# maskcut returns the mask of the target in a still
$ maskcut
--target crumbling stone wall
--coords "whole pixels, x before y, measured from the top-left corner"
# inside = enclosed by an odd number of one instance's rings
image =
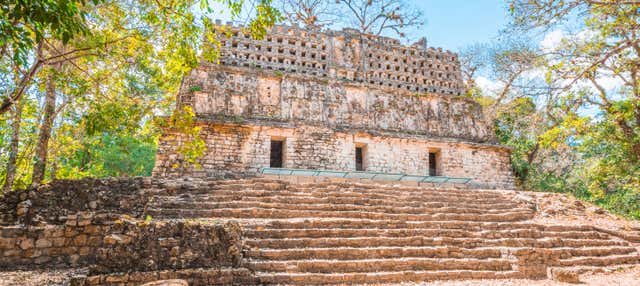
[[[489,126],[485,123],[481,107],[474,101],[464,97],[417,94],[400,94],[361,84],[354,84],[338,81],[324,81],[320,79],[292,74],[277,75],[245,68],[235,68],[220,66],[201,66],[193,71],[183,82],[179,97],[183,103],[192,106],[194,111],[200,118],[215,119],[226,118],[240,122],[250,120],[293,123],[353,130],[375,130],[403,132],[421,134],[435,137],[458,138],[474,142],[491,142],[496,141]]]
[[[56,180],[46,185],[8,193],[0,199],[0,209],[3,215],[0,224],[9,225],[18,223],[35,224],[42,222],[57,224],[65,224],[68,215],[83,211],[89,211],[96,213],[126,214],[136,217],[141,215],[148,198],[142,194],[143,188],[151,185],[151,179],[139,177],[133,178],[121,177],[123,178],[106,178],[102,179],[86,178],[75,180]]]
[[[142,217],[145,208],[158,189],[168,192],[191,186],[178,182],[167,182],[161,178],[108,178],[104,179],[86,178],[78,180],[58,180],[42,186],[8,193],[0,199],[0,208],[3,214],[0,229],[0,269],[24,269],[44,267],[48,268],[91,265],[93,273],[108,273],[134,270],[145,271],[206,267],[212,268],[237,266],[241,257],[241,229],[236,222],[199,224],[193,224],[186,221],[157,221]]]
[[[94,270],[95,273],[102,273],[140,271],[152,271],[170,269],[174,269],[222,267],[232,267],[240,265],[242,244],[240,226],[234,222],[202,224],[185,221],[175,221],[145,222],[126,220],[118,220],[114,225],[109,234],[105,235],[103,239],[105,246],[97,250],[97,266]]]
[[[92,274],[135,271],[149,271],[205,267],[209,268],[237,266],[241,259],[241,230],[238,224],[234,222],[205,224],[192,224],[182,221],[144,221],[117,217],[112,215],[80,213],[68,216],[66,222],[60,225],[46,224],[35,226],[16,225],[0,227],[0,269],[20,269],[92,266]]]
[[[176,147],[184,143],[184,136],[167,130],[160,141],[158,155],[153,175],[165,177],[182,176],[186,174],[202,177],[207,177],[221,170],[229,170],[229,165],[219,164],[217,158],[237,158],[240,163],[233,166],[233,170],[256,171],[260,168],[269,167],[270,142],[272,138],[284,139],[284,168],[295,168],[335,170],[355,170],[355,144],[365,144],[365,166],[367,171],[384,172],[397,172],[416,175],[428,175],[428,152],[437,152],[440,175],[454,177],[472,178],[475,186],[491,188],[514,189],[514,182],[509,161],[509,149],[492,144],[472,144],[462,141],[444,141],[416,135],[385,133],[349,133],[336,131],[325,127],[304,126],[292,127],[257,125],[253,122],[248,124],[226,123],[202,123],[202,137],[206,139],[207,150],[203,157],[199,159],[200,168],[189,167],[185,169],[173,167],[184,165]],[[245,132],[241,140],[219,131],[226,127],[241,128]],[[238,148],[228,148],[224,146],[237,146]]]
[[[64,224],[45,224],[37,226],[21,225],[4,226],[0,227],[0,269],[25,269],[43,267],[51,268],[86,265],[94,263],[96,250],[103,246],[103,235],[111,230],[113,218],[105,214],[98,215],[81,214],[68,216]]]

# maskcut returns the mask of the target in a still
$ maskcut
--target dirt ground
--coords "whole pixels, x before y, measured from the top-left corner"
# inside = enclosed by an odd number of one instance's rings
[[[69,270],[45,270],[23,271],[0,272],[0,286],[15,286],[22,285],[26,286],[63,285],[68,285],[70,278],[77,274],[82,273],[86,269],[73,269]]]
[[[601,286],[633,286],[640,285],[640,265],[636,267],[609,273],[582,274],[580,278],[582,284],[575,284],[561,283],[549,280],[467,280],[439,281],[419,283],[417,284],[413,283],[399,284],[410,286],[416,285],[435,286],[541,286],[561,286],[578,285]],[[79,272],[78,270],[70,270],[48,271],[24,271],[0,272],[0,286],[15,286],[22,285],[27,286],[60,285],[68,285],[68,278]]]

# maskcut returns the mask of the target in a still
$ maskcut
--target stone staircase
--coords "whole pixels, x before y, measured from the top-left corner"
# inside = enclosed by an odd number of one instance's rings
[[[145,212],[156,219],[238,220],[243,227],[245,239],[243,265],[254,273],[254,282],[261,284],[341,284],[414,282],[444,279],[477,279],[544,278],[553,270],[560,269],[579,273],[583,271],[622,267],[639,263],[638,251],[626,241],[599,231],[590,226],[559,226],[535,224],[529,221],[535,215],[535,206],[517,198],[514,192],[473,190],[448,190],[431,188],[352,183],[322,183],[300,184],[261,178],[254,179],[221,181],[159,188]]]

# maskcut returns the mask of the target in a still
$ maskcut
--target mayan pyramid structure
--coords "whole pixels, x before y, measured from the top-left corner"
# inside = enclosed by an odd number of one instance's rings
[[[184,78],[177,102],[178,110],[191,109],[206,150],[195,165],[182,155],[196,135],[167,127],[161,138],[153,177],[86,178],[79,180],[56,180],[47,185],[8,193],[0,199],[0,285],[42,285],[23,281],[27,270],[38,281],[54,276],[60,285],[94,286],[320,285],[411,285],[436,280],[456,280],[447,285],[511,285],[591,282],[588,275],[603,272],[620,281],[603,285],[638,285],[635,274],[640,264],[640,224],[622,221],[603,210],[560,194],[515,191],[508,149],[497,144],[478,104],[463,95],[459,63],[456,54],[426,47],[424,40],[408,47],[391,38],[363,36],[351,30],[316,32],[278,25],[262,40],[251,39],[241,28],[219,26],[221,53],[220,62],[204,63]],[[268,173],[264,170],[300,172],[431,178],[466,178],[465,183],[359,180],[349,177]]]
[[[270,167],[322,170],[359,171],[470,178],[473,185],[488,188],[512,189],[514,185],[509,159],[510,149],[497,144],[491,128],[484,119],[481,106],[464,95],[460,66],[457,54],[426,46],[425,40],[407,46],[392,38],[364,35],[348,29],[340,31],[310,31],[295,27],[276,26],[261,40],[254,39],[241,28],[221,25],[218,30],[221,53],[218,63],[204,62],[184,78],[177,100],[178,109],[191,107],[202,130],[201,136],[206,142],[207,151],[198,161],[199,168],[185,168],[178,150],[190,139],[176,131],[166,130],[160,142],[154,175],[207,177],[222,172],[255,171]]]

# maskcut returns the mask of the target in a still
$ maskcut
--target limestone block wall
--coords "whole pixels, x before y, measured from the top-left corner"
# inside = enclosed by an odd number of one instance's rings
[[[91,274],[134,271],[149,271],[192,268],[216,268],[237,266],[241,258],[241,229],[236,222],[201,224],[184,221],[158,221],[141,218],[144,210],[157,189],[169,190],[181,185],[168,183],[162,179],[121,177],[100,179],[88,178],[77,180],[56,180],[47,185],[11,192],[0,198],[0,208],[2,215],[0,222],[0,269],[66,268],[91,265]]]
[[[454,177],[463,177],[472,178],[475,186],[513,189],[514,185],[509,156],[509,149],[495,145],[471,143],[458,141],[446,141],[420,136],[408,136],[404,134],[336,131],[330,128],[310,126],[262,125],[255,123],[234,124],[230,123],[202,123],[202,134],[207,146],[207,152],[199,159],[200,169],[182,163],[182,156],[177,153],[177,148],[187,140],[183,135],[167,130],[160,140],[154,176],[193,176],[206,177],[221,171],[243,171],[269,167],[271,139],[284,140],[284,168],[295,168],[335,170],[355,170],[355,145],[365,146],[364,162],[367,171],[428,175],[428,152],[436,152],[439,175]]]
[[[231,222],[224,224],[192,225],[181,221],[151,222],[120,219],[104,214],[79,213],[68,216],[65,224],[48,224],[28,227],[24,225],[0,226],[0,269],[20,269],[74,267],[92,265],[92,273],[126,272],[131,270],[148,271],[205,267],[208,268],[237,266],[241,258],[241,229],[237,223]]]
[[[428,46],[424,39],[410,46],[403,45],[396,39],[370,35],[362,35],[353,30],[347,29],[340,31],[315,31],[287,26],[274,26],[262,40],[253,39],[248,32],[239,27],[219,23],[215,30],[220,50],[220,64],[230,66],[242,66],[268,70],[276,70],[290,73],[307,74],[323,78],[333,78],[414,92],[459,95],[463,92],[462,79],[457,54]]]
[[[485,122],[481,107],[475,102],[467,98],[457,96],[421,95],[382,89],[365,85],[333,80],[326,81],[313,77],[307,77],[290,74],[279,75],[254,69],[204,65],[194,70],[183,82],[178,101],[180,106],[191,106],[199,117],[213,119],[228,117],[237,120],[255,120],[277,122],[301,123],[307,125],[322,126],[345,130],[378,130],[402,132],[446,138],[456,138],[476,142],[491,142],[496,141],[490,128]]]
[[[96,250],[104,245],[103,237],[105,232],[109,231],[114,222],[106,215],[100,215],[94,216],[86,214],[72,215],[67,218],[64,224],[33,226],[18,225],[6,226],[0,226],[0,269],[25,269],[45,267],[49,268],[88,265],[95,262],[95,256]]]

